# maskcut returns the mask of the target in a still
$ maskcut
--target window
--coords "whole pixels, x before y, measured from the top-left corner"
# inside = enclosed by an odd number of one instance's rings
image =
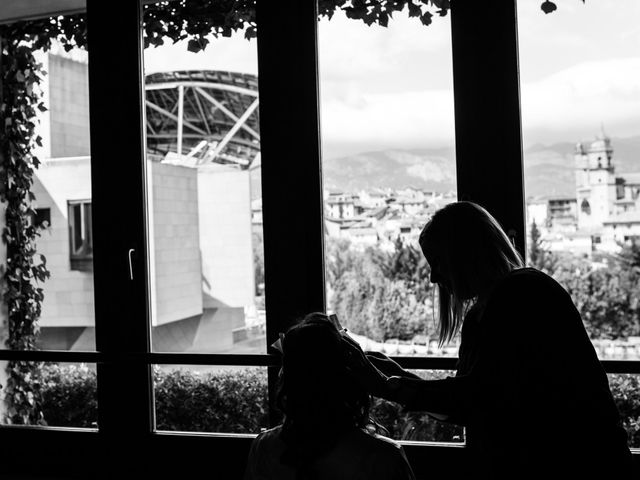
[[[48,229],[51,225],[51,208],[36,208],[34,212],[30,216],[30,220],[32,225],[39,229]]]
[[[7,456],[28,473],[58,473],[99,469],[115,475],[124,464],[141,476],[194,476],[203,469],[199,462],[151,461],[140,453],[141,446],[151,446],[155,458],[211,458],[233,476],[240,477],[253,431],[279,421],[271,403],[280,360],[272,352],[246,353],[189,350],[179,351],[154,348],[153,314],[159,311],[152,293],[154,256],[149,246],[153,237],[150,202],[158,198],[148,189],[149,167],[144,135],[147,131],[141,47],[142,2],[119,2],[116,16],[112,4],[91,0],[86,14],[92,31],[89,55],[91,148],[91,191],[68,197],[51,199],[68,215],[68,223],[58,218],[52,207],[52,227],[69,230],[70,255],[92,255],[93,273],[73,270],[74,282],[87,282],[95,296],[95,351],[61,351],[50,347],[42,351],[1,350],[2,360],[90,365],[98,386],[97,415],[87,415],[89,431],[1,428],[0,433]],[[317,13],[313,2],[261,2],[257,4],[261,183],[262,195],[251,202],[248,217],[263,227],[266,347],[301,314],[327,308],[324,237],[328,223],[324,219],[316,37]],[[451,25],[455,123],[456,197],[479,202],[495,214],[522,253],[526,242],[516,32],[514,2],[504,2],[504,9],[483,9],[482,2],[455,2]],[[241,429],[229,422],[196,429],[168,418],[174,409],[186,407],[194,398],[167,393],[170,383],[208,385],[206,378],[221,369],[240,371],[261,386],[252,397],[262,410],[252,408]],[[449,476],[452,463],[465,461],[465,449],[455,446],[406,444],[407,455],[420,476]],[[184,124],[182,148],[177,148],[177,123],[164,114],[166,131],[153,122],[156,138],[149,142],[153,155],[175,147],[177,155],[191,153],[198,145],[184,140],[196,130]],[[441,372],[455,368],[455,359],[404,355],[404,344],[393,345],[403,366],[417,370]],[[619,358],[603,363],[609,374],[638,374],[638,364],[623,356],[635,348],[631,341]],[[349,222],[360,208],[343,197],[342,214],[338,206],[335,216]],[[160,23],[177,18],[190,2],[169,2],[174,10],[157,18]],[[197,100],[188,93],[183,104],[189,124],[199,109]],[[169,92],[153,103],[170,112],[177,104]],[[380,209],[399,203],[383,196],[371,199]],[[359,231],[363,240],[380,241],[377,232]],[[417,338],[412,348],[427,348],[427,338]],[[186,431],[219,431],[214,435],[188,435]],[[191,411],[209,413],[203,402]],[[448,440],[459,441],[460,432],[450,432]],[[65,127],[60,135],[70,135],[76,130]],[[15,17],[33,16],[33,12],[18,12]],[[172,212],[177,221],[185,212]],[[220,395],[221,404],[233,395]],[[181,331],[176,330],[171,333],[178,341]],[[33,451],[38,451],[38,462],[33,462]],[[192,422],[205,418],[195,413]],[[225,3],[212,1],[206,8]],[[620,385],[634,382],[624,377]],[[577,202],[566,208],[578,210]]]
[[[428,282],[414,282],[402,276],[403,268],[421,271],[428,277],[427,266],[418,246],[418,234],[436,209],[456,200],[456,182],[452,45],[450,17],[440,18],[427,28],[406,10],[393,15],[385,27],[356,21],[339,11],[330,18],[320,18],[318,28],[318,53],[321,118],[327,284],[327,303],[366,349],[404,355],[455,356],[456,347],[439,348],[433,313],[433,290]],[[382,303],[399,307],[383,308]]]
[[[68,201],[69,236],[70,260],[71,270],[89,271],[92,267],[93,251],[91,205],[91,201]]]

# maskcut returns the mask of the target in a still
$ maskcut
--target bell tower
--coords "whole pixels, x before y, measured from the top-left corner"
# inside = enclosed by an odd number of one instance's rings
[[[576,172],[576,193],[578,213],[578,228],[590,228],[602,226],[603,222],[613,213],[614,202],[616,197],[615,168],[613,164],[613,148],[609,137],[604,134],[590,144],[577,143],[574,153]]]

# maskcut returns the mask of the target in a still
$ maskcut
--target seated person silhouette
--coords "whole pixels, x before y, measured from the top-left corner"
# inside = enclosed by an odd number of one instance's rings
[[[284,424],[259,434],[252,444],[244,480],[270,479],[287,480],[317,479],[346,480],[364,479],[375,480],[411,480],[415,478],[401,446],[392,440],[373,432],[375,425],[369,417],[370,397],[366,390],[351,375],[346,365],[344,344],[341,339],[343,335],[329,317],[321,313],[311,313],[290,329],[281,339],[283,356],[277,400],[277,405],[284,415]]]

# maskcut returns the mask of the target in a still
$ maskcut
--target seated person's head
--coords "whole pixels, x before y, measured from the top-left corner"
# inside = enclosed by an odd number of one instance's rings
[[[286,333],[282,342],[283,358],[278,404],[285,416],[285,426],[294,427],[299,433],[317,430],[330,431],[334,436],[349,428],[357,427],[364,428],[369,424],[369,395],[351,375],[348,370],[341,334],[328,316],[321,313],[313,313],[308,315]]]

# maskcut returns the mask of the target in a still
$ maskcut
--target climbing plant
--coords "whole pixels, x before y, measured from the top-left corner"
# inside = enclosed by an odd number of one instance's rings
[[[46,110],[39,87],[44,74],[42,67],[34,55],[34,51],[49,49],[54,38],[68,49],[86,44],[86,31],[84,17],[77,15],[0,26],[0,123],[2,130],[0,137],[0,201],[3,205],[5,219],[2,238],[7,250],[6,264],[2,266],[3,286],[2,293],[8,316],[6,347],[15,350],[35,350],[39,330],[38,321],[44,296],[42,284],[49,275],[44,256],[37,254],[36,241],[39,234],[37,225],[32,221],[34,196],[31,189],[35,172],[41,162],[33,153],[35,145],[41,145],[41,139],[36,133],[37,114]],[[36,363],[10,360],[7,367],[7,381],[4,387],[7,404],[7,422],[21,424],[42,424],[41,399]]]
[[[35,146],[42,143],[36,132],[38,113],[45,111],[40,84],[46,73],[34,55],[35,51],[48,51],[55,41],[68,51],[74,48],[86,48],[88,40],[87,25],[84,13],[0,25],[0,157],[0,202],[4,205],[5,224],[1,235],[7,249],[7,261],[2,270],[2,297],[8,313],[8,336],[5,347],[15,350],[35,350],[39,331],[38,321],[44,298],[42,284],[49,276],[45,258],[37,253],[38,228],[31,220],[33,214],[35,197],[31,191],[35,173],[41,161],[33,154]],[[206,48],[212,37],[228,37],[241,30],[248,39],[257,35],[255,0],[178,0],[144,5],[144,47],[159,46],[168,41],[177,42],[186,40],[188,51],[197,52]],[[387,26],[393,14],[405,10],[424,25],[430,25],[434,16],[445,16],[450,8],[450,0],[318,0],[318,16],[331,19],[337,11],[342,11],[349,18],[373,25]],[[39,368],[34,362],[12,361],[7,365],[8,379],[4,387],[8,410],[7,421],[20,424],[44,423],[41,406],[42,400],[38,377]],[[541,8],[547,13],[556,9],[554,2],[544,1]],[[496,4],[485,0],[488,8],[499,8]]]

